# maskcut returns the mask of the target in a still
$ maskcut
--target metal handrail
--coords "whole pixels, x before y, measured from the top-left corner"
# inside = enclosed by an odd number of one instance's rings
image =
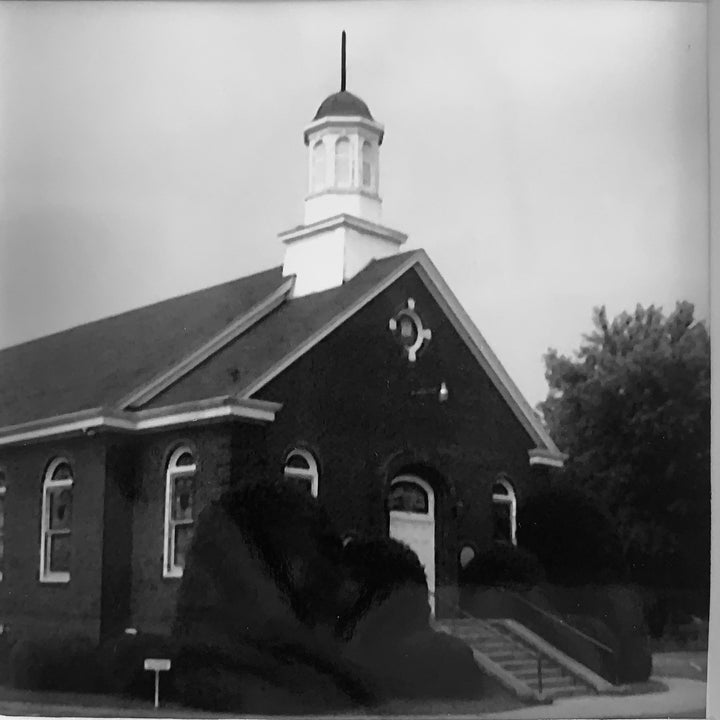
[[[513,597],[531,608],[539,614],[562,626],[590,643],[614,656],[616,652],[607,645],[588,635],[561,618],[551,613],[536,605],[530,601],[516,593],[513,593]]]
[[[542,659],[552,660],[549,656],[541,650],[536,649],[537,659],[538,694],[542,698],[543,692],[542,669]],[[477,620],[477,618],[460,607],[460,605],[443,599],[442,601],[454,611],[467,619]],[[433,598],[436,602],[436,608],[438,598],[434,591],[428,590],[429,596]]]

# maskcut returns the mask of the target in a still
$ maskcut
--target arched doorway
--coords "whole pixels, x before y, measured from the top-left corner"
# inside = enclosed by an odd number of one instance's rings
[[[389,529],[391,537],[408,545],[417,555],[425,570],[428,585],[430,605],[434,615],[435,609],[435,499],[432,487],[425,481],[414,475],[404,474],[396,477],[391,484],[389,499],[390,523]]]

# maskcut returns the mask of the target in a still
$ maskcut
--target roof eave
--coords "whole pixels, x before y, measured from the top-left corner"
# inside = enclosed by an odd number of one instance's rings
[[[222,396],[185,403],[138,411],[128,411],[104,408],[89,409],[31,422],[0,428],[0,447],[4,447],[68,436],[93,434],[102,431],[112,431],[132,434],[223,421],[236,421],[265,424],[273,422],[282,405],[278,403],[254,399],[243,399],[232,396]]]

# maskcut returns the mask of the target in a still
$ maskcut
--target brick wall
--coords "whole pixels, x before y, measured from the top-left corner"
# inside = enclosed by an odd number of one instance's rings
[[[532,477],[527,452],[535,444],[413,270],[400,279],[258,393],[258,397],[285,404],[268,431],[268,455],[270,464],[280,470],[284,454],[294,445],[304,445],[317,456],[321,472],[319,496],[335,520],[340,532],[387,533],[388,516],[385,503],[390,480],[402,470],[414,469],[433,485],[436,496],[436,569],[438,585],[452,585],[456,580],[458,548],[467,541],[480,548],[490,543],[492,530],[491,486],[498,473],[508,473],[520,500],[531,488]],[[410,364],[388,328],[388,321],[411,297],[425,325],[432,330],[432,339],[414,364]],[[445,380],[451,394],[447,402],[439,403],[435,394],[414,395],[414,391],[438,387]]]
[[[64,635],[85,635],[92,638],[98,638],[101,612],[101,544],[104,500],[105,440],[98,436],[76,438],[0,450],[0,464],[6,472],[7,484],[5,511],[5,561],[4,576],[0,584],[0,621],[9,625],[13,637]],[[72,522],[71,580],[66,584],[48,584],[39,582],[39,569],[42,489],[44,473],[49,463],[59,456],[70,461],[74,474]]]
[[[165,483],[165,473],[169,456],[183,444],[192,449],[197,463],[195,507],[196,514],[230,485],[233,479],[242,478],[242,469],[254,462],[263,465],[265,461],[264,440],[264,427],[257,425],[234,425],[219,424],[201,428],[168,432],[150,436],[138,442],[137,459],[138,486],[134,503],[132,556],[131,625],[142,631],[151,632],[168,632],[171,626],[180,579],[162,577]]]

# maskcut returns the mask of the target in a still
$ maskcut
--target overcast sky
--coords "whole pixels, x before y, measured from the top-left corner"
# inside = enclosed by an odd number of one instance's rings
[[[650,302],[671,310],[678,299],[695,301],[699,317],[708,315],[708,216],[705,4],[697,3],[599,1],[384,2],[0,3],[0,347],[281,264],[283,248],[276,234],[301,222],[307,171],[302,131],[325,96],[338,89],[340,30],[348,30],[348,89],[362,97],[387,130],[380,158],[385,223],[410,235],[407,248],[424,247],[532,405],[546,396],[542,355],[551,346],[570,353],[590,329],[593,305],[606,304],[611,315]]]

